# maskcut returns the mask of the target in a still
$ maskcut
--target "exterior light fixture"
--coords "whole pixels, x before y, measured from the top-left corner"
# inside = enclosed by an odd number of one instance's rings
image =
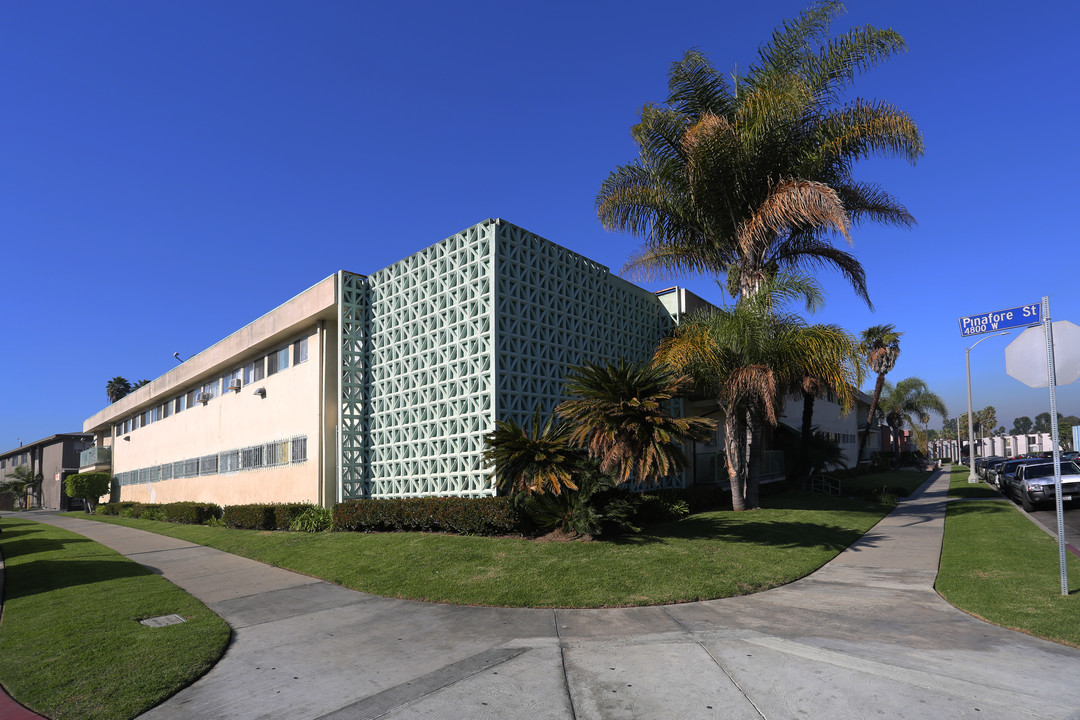
[[[257,395],[265,399],[266,395],[266,391],[264,387],[259,387],[254,390],[253,394]]]

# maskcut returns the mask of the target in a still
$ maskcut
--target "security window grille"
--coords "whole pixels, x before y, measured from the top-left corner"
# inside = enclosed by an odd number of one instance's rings
[[[307,457],[306,448],[307,437],[300,437],[292,439],[291,443],[291,462],[296,463],[306,461]]]
[[[196,477],[200,474],[199,467],[200,462],[198,458],[184,460],[184,477],[189,478]]]
[[[142,468],[138,470],[138,483],[145,483],[149,482],[150,472],[150,468]]]
[[[219,461],[220,465],[219,470],[222,473],[232,473],[237,472],[240,468],[240,451],[234,450],[232,451],[224,452],[219,455]]]
[[[245,448],[241,451],[241,464],[243,470],[256,469],[264,466],[263,458],[264,454],[264,446],[261,445],[257,446]]]
[[[147,478],[148,482],[158,482],[161,478],[160,466],[153,466],[148,469],[148,474]]]
[[[268,466],[276,466],[285,464],[289,462],[288,453],[289,445],[288,441],[276,441],[278,442],[268,443],[265,447],[265,464]]]
[[[185,461],[177,461],[172,463],[172,477],[177,478],[184,478],[188,476],[185,473]]]
[[[169,480],[173,478],[173,463],[166,463],[160,466],[160,480]]]
[[[217,474],[218,470],[218,455],[209,455],[199,458],[199,475],[210,475]]]

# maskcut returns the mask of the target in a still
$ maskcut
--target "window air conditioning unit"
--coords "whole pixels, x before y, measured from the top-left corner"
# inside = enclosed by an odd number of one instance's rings
[[[210,393],[206,392],[198,392],[195,397],[196,401],[205,405],[208,403],[211,398]]]
[[[239,392],[242,387],[242,381],[239,379],[233,379],[227,389],[235,392]]]

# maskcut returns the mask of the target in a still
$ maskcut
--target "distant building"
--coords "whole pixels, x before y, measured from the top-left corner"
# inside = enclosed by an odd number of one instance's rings
[[[73,506],[63,491],[63,479],[80,470],[80,454],[84,449],[93,445],[93,435],[88,433],[61,433],[0,453],[0,477],[5,478],[20,466],[29,467],[32,472],[42,474],[42,484],[32,492],[28,492],[24,500],[26,507],[39,507],[66,511]],[[74,505],[79,506],[77,499]]]

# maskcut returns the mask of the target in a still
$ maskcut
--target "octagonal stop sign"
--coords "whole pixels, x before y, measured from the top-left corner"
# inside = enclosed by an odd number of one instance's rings
[[[1048,388],[1048,372],[1045,330],[1043,324],[1026,330],[1005,348],[1006,370],[1009,375],[1034,388]],[[1054,349],[1055,385],[1068,385],[1080,378],[1080,327],[1068,321],[1052,322],[1052,330]]]

